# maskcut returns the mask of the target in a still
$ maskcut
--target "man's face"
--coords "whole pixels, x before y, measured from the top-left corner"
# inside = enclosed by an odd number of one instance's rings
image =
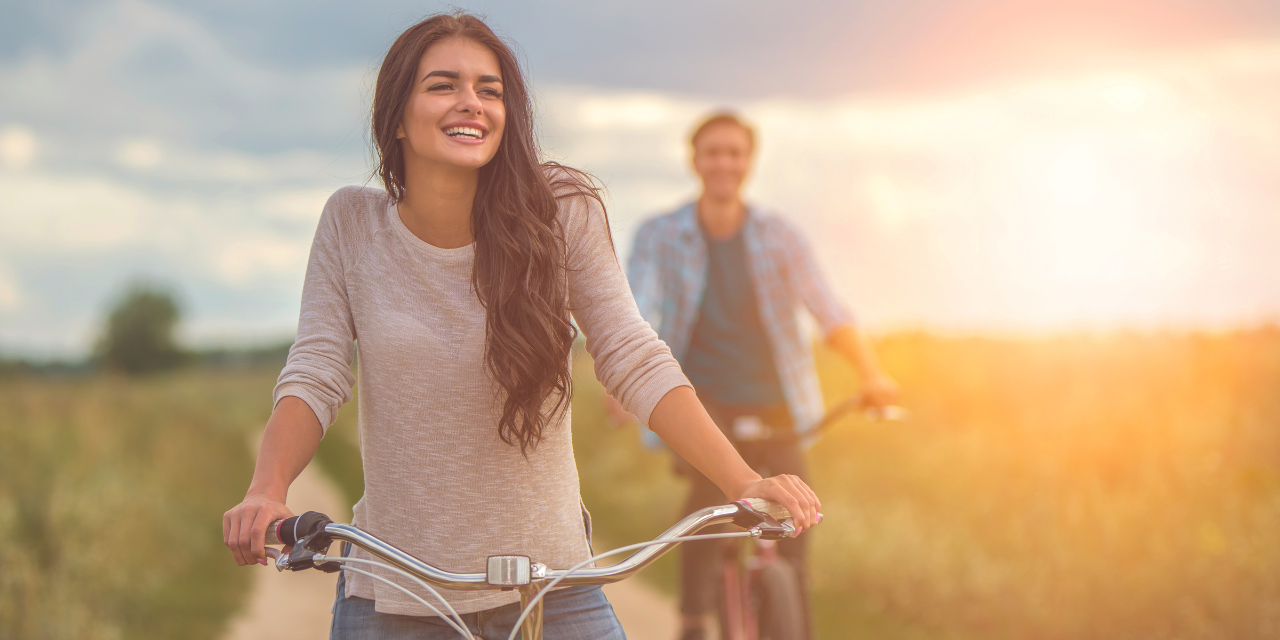
[[[693,167],[703,183],[704,194],[714,198],[725,199],[737,197],[745,182],[750,169],[752,157],[751,141],[748,132],[741,127],[730,123],[712,125],[699,135],[694,145]]]

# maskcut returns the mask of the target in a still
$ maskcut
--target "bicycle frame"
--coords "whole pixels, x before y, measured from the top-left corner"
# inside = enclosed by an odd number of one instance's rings
[[[688,516],[649,543],[641,543],[641,548],[621,562],[609,566],[562,570],[553,570],[524,556],[489,556],[486,573],[457,573],[446,571],[422,561],[373,535],[352,525],[334,523],[314,512],[275,523],[268,530],[267,544],[292,544],[294,550],[277,558],[276,566],[279,571],[316,568],[336,572],[338,560],[324,555],[334,541],[351,543],[377,558],[434,586],[455,590],[519,590],[523,610],[529,610],[520,627],[522,640],[541,640],[543,623],[541,591],[551,586],[600,585],[621,581],[639,572],[689,536],[706,527],[732,522],[747,531],[735,534],[717,534],[723,537],[751,537],[771,539],[794,536],[795,531],[789,522],[776,519],[786,517],[786,510],[778,504],[757,499],[748,499],[725,505],[705,508]],[[298,531],[299,523],[312,514],[316,516],[306,526],[312,530]]]

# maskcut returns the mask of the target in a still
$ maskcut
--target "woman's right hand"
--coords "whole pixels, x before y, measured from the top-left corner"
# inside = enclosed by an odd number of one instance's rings
[[[756,498],[763,498],[783,505],[791,515],[797,535],[820,522],[821,503],[810,487],[797,476],[785,474],[761,479],[745,487],[735,499]]]
[[[262,494],[249,493],[243,501],[224,514],[223,523],[224,542],[231,551],[238,565],[243,566],[256,563],[264,565],[268,564],[265,548],[265,536],[268,526],[274,522],[294,515],[280,499]]]

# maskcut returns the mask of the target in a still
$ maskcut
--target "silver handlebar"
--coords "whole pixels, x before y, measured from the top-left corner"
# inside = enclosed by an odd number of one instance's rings
[[[729,522],[739,513],[739,506],[732,504],[705,508],[684,518],[653,541],[672,540],[665,544],[653,544],[637,551],[619,563],[610,566],[582,568],[575,571],[551,570],[522,556],[496,556],[491,558],[524,559],[523,573],[496,580],[488,573],[456,573],[444,570],[422,561],[369,533],[349,524],[328,523],[323,531],[335,541],[349,542],[392,565],[417,576],[433,585],[455,590],[490,590],[500,588],[512,588],[538,582],[548,582],[558,579],[565,586],[606,584],[623,580],[637,573],[680,542],[677,538],[691,534],[706,527]],[[278,570],[285,571],[289,555],[281,555],[276,562]],[[787,521],[781,525],[793,533],[794,529]]]

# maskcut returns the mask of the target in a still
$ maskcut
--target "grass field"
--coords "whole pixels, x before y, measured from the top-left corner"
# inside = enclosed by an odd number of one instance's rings
[[[221,540],[221,514],[242,496],[252,469],[246,435],[270,410],[270,377],[243,374],[215,375],[188,373],[139,380],[105,376],[79,379],[0,378],[0,638],[54,640],[215,639],[244,595],[250,576],[232,563]]]
[[[1261,330],[1223,335],[1125,335],[1024,340],[964,339],[899,333],[877,343],[888,369],[901,382],[913,422],[889,425],[849,419],[809,453],[814,482],[828,519],[811,533],[820,638],[1082,638],[1276,638],[1280,630],[1280,331]],[[266,419],[275,371],[186,371],[164,377],[55,379],[0,377],[0,638],[214,638],[245,595],[246,574],[238,572],[220,542],[220,513],[240,499],[252,470],[248,441]],[[640,449],[634,429],[607,428],[587,358],[577,359],[573,429],[584,494],[602,542],[615,545],[650,537],[674,522],[685,491],[665,456]],[[362,491],[352,403],[322,444],[317,460],[353,500]],[[852,372],[828,352],[818,354],[827,399],[835,400],[856,387]],[[674,584],[674,556],[641,576],[671,592]]]
[[[827,520],[811,534],[820,638],[1280,638],[1280,331],[1265,330],[1218,336],[1126,335],[1028,340],[949,339],[910,334],[890,336],[878,344],[888,370],[900,381],[914,420],[905,425],[849,420],[809,452],[814,486],[823,499]],[[607,431],[599,407],[599,387],[580,374],[574,424],[585,495],[604,536],[618,544],[649,537],[673,521],[684,492],[661,457],[637,450],[634,431]],[[836,400],[856,387],[852,371],[828,351],[818,353],[826,398]],[[669,566],[648,576],[670,591],[674,574]]]

